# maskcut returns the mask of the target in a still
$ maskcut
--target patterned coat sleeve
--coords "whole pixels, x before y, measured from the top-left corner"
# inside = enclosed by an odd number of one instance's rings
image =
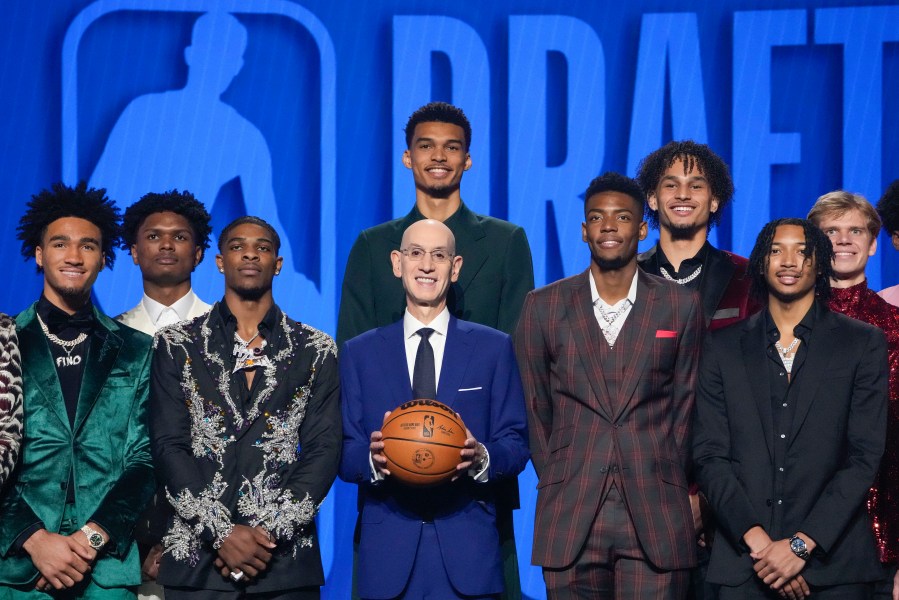
[[[22,434],[22,418],[23,414],[21,361],[14,321],[6,315],[0,315],[0,487],[4,484],[10,475],[18,459]]]

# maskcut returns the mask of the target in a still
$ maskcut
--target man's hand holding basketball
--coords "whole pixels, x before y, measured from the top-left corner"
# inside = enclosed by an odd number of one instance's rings
[[[384,444],[382,440],[382,432],[379,430],[372,432],[370,436],[370,452],[373,467],[382,478],[391,475],[390,471],[386,468],[387,460],[384,454]],[[383,421],[385,422],[391,413],[391,411],[385,412]]]

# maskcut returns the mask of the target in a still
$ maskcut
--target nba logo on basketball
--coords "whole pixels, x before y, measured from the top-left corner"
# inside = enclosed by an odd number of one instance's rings
[[[429,438],[433,437],[434,427],[434,415],[425,415],[423,419],[422,432],[422,438]]]

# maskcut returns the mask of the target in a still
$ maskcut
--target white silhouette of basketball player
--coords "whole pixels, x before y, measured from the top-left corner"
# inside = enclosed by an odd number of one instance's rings
[[[244,65],[243,55],[247,45],[247,31],[237,18],[227,12],[208,12],[198,18],[193,27],[191,44],[183,52],[188,68],[187,85],[182,89],[144,95],[132,100],[116,122],[90,181],[90,186],[106,188],[109,196],[123,206],[129,205],[149,191],[160,192],[174,188],[191,191],[201,201],[213,203],[222,186],[235,178],[239,179],[247,214],[261,217],[273,225],[281,235],[280,253],[284,258],[284,272],[290,279],[290,293],[282,294],[281,306],[290,316],[326,328],[331,319],[321,317],[321,297],[314,284],[294,268],[289,233],[279,219],[272,181],[271,155],[264,137],[255,126],[220,98]],[[122,311],[135,302],[133,298],[120,299],[126,292],[134,295],[141,275],[123,264],[112,272],[97,292],[106,310],[116,314],[115,302],[123,302]],[[213,257],[206,257],[193,276],[194,289],[201,297],[215,299],[221,292],[221,276],[216,272]]]

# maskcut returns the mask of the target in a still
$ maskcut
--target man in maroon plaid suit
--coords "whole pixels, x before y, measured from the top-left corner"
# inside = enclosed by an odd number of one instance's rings
[[[532,563],[542,565],[549,599],[589,598],[684,599],[690,570],[696,563],[693,521],[689,504],[686,471],[697,364],[704,318],[696,293],[636,268],[637,244],[647,233],[643,219],[645,196],[636,181],[612,172],[593,180],[587,190],[582,234],[592,256],[588,270],[528,294],[516,334],[516,349],[522,373],[529,420],[532,457],[539,479]]]

